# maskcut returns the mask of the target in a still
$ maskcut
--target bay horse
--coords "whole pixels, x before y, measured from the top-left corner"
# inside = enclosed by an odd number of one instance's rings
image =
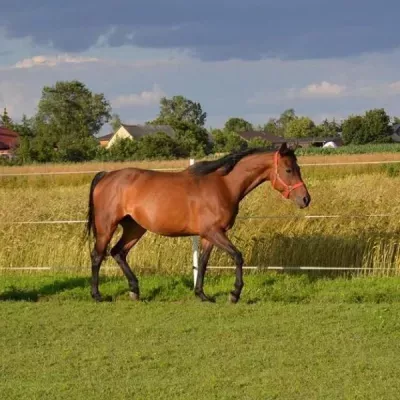
[[[234,290],[230,292],[230,301],[235,303],[239,300],[243,286],[242,268],[244,261],[241,253],[231,242],[225,234],[233,227],[239,208],[239,202],[256,187],[268,180],[272,182],[272,187],[301,208],[305,208],[310,204],[311,198],[303,181],[294,151],[285,143],[276,151],[263,148],[251,149],[227,155],[218,160],[199,162],[179,172],[164,172],[134,168],[128,168],[107,172],[102,171],[96,174],[91,183],[89,198],[87,225],[87,236],[93,231],[95,244],[91,253],[92,271],[91,296],[97,301],[102,300],[99,290],[99,272],[101,264],[106,255],[109,243],[119,224],[123,227],[123,234],[110,253],[122,270],[128,281],[130,290],[129,294],[132,300],[139,300],[139,281],[127,263],[127,254],[147,231],[168,237],[199,236],[201,240],[201,252],[194,292],[203,301],[213,301],[204,293],[203,285],[206,268],[211,252],[214,246],[226,251],[233,259],[236,265],[236,275]]]

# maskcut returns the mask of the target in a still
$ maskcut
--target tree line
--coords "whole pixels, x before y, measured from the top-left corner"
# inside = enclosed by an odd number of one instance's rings
[[[54,86],[45,86],[42,91],[36,114],[29,118],[24,114],[20,122],[12,121],[5,108],[0,118],[0,124],[20,133],[20,142],[15,154],[14,163],[75,162],[94,160],[110,161],[173,158],[194,156],[199,157],[214,153],[228,152],[249,147],[271,146],[267,141],[257,138],[247,141],[240,136],[240,132],[257,130],[267,132],[292,140],[308,137],[335,137],[341,135],[345,144],[387,143],[391,141],[391,124],[400,122],[398,118],[391,119],[383,109],[371,109],[363,115],[351,115],[342,122],[325,120],[317,125],[309,117],[296,115],[294,109],[285,110],[278,118],[267,121],[265,125],[254,125],[242,118],[236,117],[228,119],[222,129],[205,129],[207,115],[200,104],[182,96],[161,99],[159,113],[155,119],[145,123],[156,125],[169,125],[175,130],[175,136],[171,137],[161,131],[137,140],[121,139],[108,149],[101,147],[96,137],[105,123],[109,123],[116,132],[122,122],[117,114],[112,114],[111,104],[102,93],[93,93],[81,81],[58,81]]]

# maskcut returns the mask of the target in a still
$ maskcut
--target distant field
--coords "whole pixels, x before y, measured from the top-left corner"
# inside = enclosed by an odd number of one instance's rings
[[[183,159],[179,160],[151,161],[106,162],[95,162],[63,164],[39,164],[19,166],[0,166],[0,174],[13,174],[34,173],[45,172],[43,173],[58,172],[70,172],[89,171],[112,170],[127,167],[155,168],[168,169],[179,169],[186,168],[189,164],[189,160]],[[320,150],[298,150],[300,164],[315,163],[325,163],[360,162],[393,161],[400,161],[400,144],[397,152],[360,153],[348,154],[341,154],[341,151],[337,149],[333,150],[327,150],[322,155]],[[212,158],[219,158],[214,156]]]
[[[400,230],[400,204],[396,199],[400,182],[400,164],[373,165],[304,166],[302,172],[312,197],[311,207],[303,211],[297,209],[291,202],[283,200],[267,183],[256,190],[242,202],[239,217],[286,217],[280,218],[248,220],[239,219],[231,233],[232,240],[243,251],[247,265],[290,265],[386,268],[395,273],[399,272],[400,262],[399,234]],[[52,267],[58,270],[89,270],[88,244],[82,240],[84,224],[62,225],[19,225],[10,223],[24,221],[85,220],[88,191],[93,174],[67,175],[1,177],[0,196],[0,219],[2,226],[0,233],[0,267]],[[130,255],[130,260],[137,271],[161,272],[170,274],[187,271],[191,264],[191,242],[189,238],[166,239],[148,233]],[[389,159],[396,155],[327,156],[328,161]],[[232,265],[232,261],[220,251],[215,251],[210,261],[211,265]],[[300,219],[306,215],[341,215],[340,219]],[[321,162],[321,157],[302,158],[301,162]],[[390,214],[382,217],[356,218],[368,214]],[[114,260],[108,259],[104,267],[115,268]]]
[[[96,304],[89,299],[89,285],[86,277],[66,275],[42,276],[0,274],[0,394],[2,399],[52,399],[90,400],[95,399],[258,399],[307,400],[333,399],[398,400],[400,388],[398,356],[400,352],[400,278],[314,279],[304,277],[247,275],[242,302],[236,305],[227,304],[227,295],[232,283],[232,278],[207,279],[207,292],[217,297],[217,304],[202,304],[193,298],[189,278],[150,277],[142,279],[144,302],[132,304],[127,299],[125,279],[110,278],[103,282],[104,293],[114,296],[113,302]]]

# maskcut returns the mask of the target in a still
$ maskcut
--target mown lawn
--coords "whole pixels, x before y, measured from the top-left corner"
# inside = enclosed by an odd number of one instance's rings
[[[227,304],[227,297],[234,277],[207,277],[207,292],[215,296],[216,304],[201,303],[192,298],[190,278],[145,277],[141,278],[143,299],[140,303],[131,303],[127,298],[125,279],[118,277],[103,277],[101,289],[112,301],[96,304],[89,299],[88,277],[1,274],[0,282],[0,399],[346,399],[398,399],[400,390],[400,278],[385,278],[321,279],[304,276],[272,275],[247,275],[242,302],[236,305]]]

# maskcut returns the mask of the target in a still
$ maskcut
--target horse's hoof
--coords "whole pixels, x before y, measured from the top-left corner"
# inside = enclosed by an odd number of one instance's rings
[[[203,302],[208,302],[215,303],[215,299],[206,295],[202,292],[198,293],[195,293],[196,297],[197,297]]]
[[[93,295],[92,293],[92,298],[97,302],[102,302],[103,300],[102,296],[99,294],[97,294]]]
[[[134,292],[131,292],[130,290],[129,294],[129,298],[133,301],[137,301],[141,300],[139,298],[139,294]]]
[[[229,302],[233,304],[236,304],[239,300],[240,297],[239,297],[232,293],[230,293],[229,298]]]

